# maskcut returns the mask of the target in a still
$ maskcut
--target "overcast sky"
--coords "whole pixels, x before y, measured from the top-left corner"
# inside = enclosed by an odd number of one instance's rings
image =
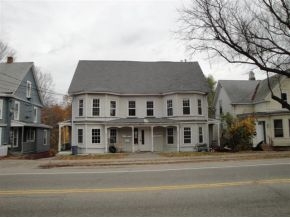
[[[129,1],[119,0],[92,0],[88,1],[80,0],[0,0],[0,39],[5,41],[16,50],[16,61],[21,62],[26,61],[33,62],[44,72],[51,73],[55,84],[54,90],[59,93],[67,93],[69,85],[79,60],[125,60],[148,61],[178,61],[186,59],[190,61],[198,61],[205,75],[212,74],[216,80],[223,79],[247,79],[250,67],[230,65],[216,60],[208,60],[206,54],[191,57],[185,50],[185,44],[178,39],[175,33],[178,29],[178,11],[188,0],[133,0]],[[257,75],[258,78],[263,78],[263,75]]]

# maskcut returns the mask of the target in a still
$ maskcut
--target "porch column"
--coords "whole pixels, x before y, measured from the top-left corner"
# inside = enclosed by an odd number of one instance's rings
[[[61,150],[61,129],[62,125],[60,123],[59,126],[59,134],[58,147],[58,152],[62,151]]]
[[[177,152],[181,151],[180,150],[180,130],[179,126],[176,126],[176,133],[177,135],[176,136],[177,140],[176,138],[177,142]]]
[[[220,145],[220,123],[218,123],[217,126],[217,136],[218,134],[217,141],[219,147]]]
[[[105,153],[108,153],[108,141],[107,130],[107,126],[104,126],[105,130],[104,133],[105,131],[104,136],[105,134],[105,140],[104,138],[105,142]]]
[[[23,146],[24,142],[24,125],[22,128],[21,144],[21,153],[23,153],[24,149],[24,144]]]
[[[132,141],[131,139],[132,145],[132,153],[136,152],[134,150],[134,127],[133,126],[131,127],[132,131]]]
[[[153,129],[154,131],[154,126],[151,126],[151,140],[152,150],[150,151],[154,152],[154,134]]]
[[[210,144],[209,133],[209,125],[207,122],[206,127],[206,132],[207,142],[207,146],[208,152],[210,148]],[[204,132],[203,135],[205,135]]]

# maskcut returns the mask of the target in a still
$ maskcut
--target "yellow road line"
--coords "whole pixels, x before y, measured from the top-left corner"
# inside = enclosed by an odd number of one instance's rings
[[[194,189],[220,188],[226,187],[230,187],[247,185],[266,184],[289,183],[290,183],[290,179],[273,179],[269,180],[256,180],[250,181],[228,182],[219,183],[197,184],[180,185],[164,186],[159,186],[139,187],[117,188],[110,188],[78,189],[40,189],[18,190],[0,190],[0,196],[11,195],[25,195],[48,194],[61,194],[84,193],[88,193],[123,192],[131,192],[154,191],[171,190]]]

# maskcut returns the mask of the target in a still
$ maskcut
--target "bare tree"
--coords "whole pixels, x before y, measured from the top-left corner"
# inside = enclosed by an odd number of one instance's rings
[[[193,52],[209,52],[214,57],[221,57],[230,63],[236,63],[254,65],[268,74],[272,73],[290,77],[290,0],[258,0],[254,1],[250,0],[192,0],[190,5],[184,7],[181,11],[181,15],[180,19],[181,23],[180,32],[182,39],[186,41],[188,49]],[[273,99],[278,102],[286,108],[290,110],[290,105],[279,96],[273,94],[272,86],[269,86],[271,93]]]
[[[50,73],[44,73],[37,67],[35,67],[35,73],[38,81],[39,89],[41,95],[43,100],[44,105],[47,106],[51,105],[55,103],[55,99],[53,94],[53,88],[54,86],[53,79]]]
[[[15,55],[15,50],[8,46],[8,44],[0,40],[0,61],[4,60],[6,57],[10,56],[14,57]]]

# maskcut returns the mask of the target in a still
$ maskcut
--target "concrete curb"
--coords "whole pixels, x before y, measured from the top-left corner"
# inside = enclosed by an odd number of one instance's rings
[[[140,158],[142,159],[135,158],[129,159],[131,158],[117,159],[107,159],[97,160],[93,159],[83,160],[50,160],[49,162],[41,164],[37,167],[44,169],[54,168],[59,167],[80,167],[107,166],[132,165],[141,165],[164,164],[187,163],[205,162],[230,161],[248,160],[259,159],[267,159],[286,158],[290,158],[290,152],[268,152],[266,153],[259,153],[233,154],[233,153],[222,155],[208,155],[202,156],[180,157],[171,157],[149,158]]]

